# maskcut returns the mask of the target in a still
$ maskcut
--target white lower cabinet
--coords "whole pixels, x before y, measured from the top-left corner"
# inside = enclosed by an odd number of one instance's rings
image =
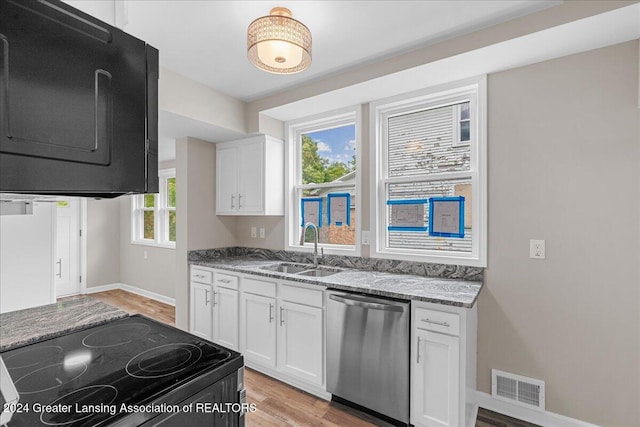
[[[238,314],[239,302],[238,290],[230,289],[222,287],[215,287],[213,298],[213,341],[228,348],[239,351],[239,331],[238,324],[239,318]]]
[[[411,423],[416,426],[433,427],[455,427],[475,424],[475,412],[474,405],[469,403],[467,397],[468,391],[475,389],[476,339],[476,309],[459,309],[453,307],[443,310],[441,306],[425,303],[412,303],[411,385]]]
[[[280,314],[278,337],[278,370],[305,381],[318,385],[323,385],[323,309],[285,301],[279,301],[279,316]]]
[[[276,368],[276,325],[275,320],[276,302],[275,298],[247,293],[242,293],[241,298],[241,312],[243,317],[241,323],[242,327],[241,334],[241,349],[246,361],[253,362],[263,366]]]
[[[212,306],[211,302],[212,290],[212,285],[206,284],[191,282],[190,309],[190,330],[193,334],[205,339],[210,340],[212,339]]]

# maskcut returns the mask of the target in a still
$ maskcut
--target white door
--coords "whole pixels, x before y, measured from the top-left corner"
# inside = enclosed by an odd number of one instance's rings
[[[239,174],[238,181],[238,200],[239,212],[246,213],[262,213],[264,209],[263,199],[264,195],[264,173],[263,169],[264,157],[264,142],[255,142],[239,146],[238,155]]]
[[[323,384],[323,322],[322,309],[289,302],[280,302],[279,313],[278,350],[278,365],[280,370],[306,381],[319,385]]]
[[[443,334],[420,330],[416,330],[414,338],[417,349],[412,351],[411,378],[412,382],[411,399],[411,423],[417,426],[440,427],[453,427],[459,425],[459,410],[458,406],[459,398],[459,338]]]
[[[238,311],[238,291],[233,289],[229,289],[221,287],[214,288],[213,310],[214,314],[213,327],[213,341],[233,350],[238,350],[239,346]]]
[[[212,296],[211,285],[203,284],[192,282],[191,285],[191,311],[190,332],[200,337],[208,340],[212,340],[212,307],[211,300]]]
[[[65,200],[57,202],[56,207],[57,218],[56,223],[56,250],[54,268],[54,281],[56,293],[56,297],[81,293],[80,292],[79,256],[80,238],[79,215],[79,200],[76,198],[70,198]]]
[[[276,306],[274,298],[267,297],[245,293],[243,293],[241,299],[243,320],[242,324],[243,330],[243,339],[244,349],[243,354],[246,360],[252,361],[268,367],[276,368],[276,329],[275,316]]]
[[[237,212],[238,205],[237,184],[238,169],[237,171],[237,150],[234,146],[230,148],[217,148],[216,153],[216,177],[217,181],[216,186],[217,191],[216,196],[216,214]]]

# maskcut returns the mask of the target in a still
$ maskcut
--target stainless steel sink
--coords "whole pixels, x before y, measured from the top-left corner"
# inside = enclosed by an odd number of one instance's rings
[[[279,272],[291,274],[295,274],[306,271],[313,268],[313,265],[309,265],[288,263],[282,263],[274,266],[270,266],[262,267],[262,269]]]
[[[267,270],[284,273],[315,277],[324,277],[332,275],[343,270],[338,268],[322,266],[315,267],[311,264],[281,263],[280,264],[262,267],[262,269]]]
[[[323,277],[330,276],[337,273],[339,271],[335,271],[326,269],[314,269],[305,271],[296,274],[302,276]]]

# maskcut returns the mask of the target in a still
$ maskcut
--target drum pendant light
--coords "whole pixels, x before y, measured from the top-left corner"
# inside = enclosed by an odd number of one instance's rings
[[[247,32],[247,48],[249,61],[257,67],[265,71],[277,74],[291,74],[300,72],[308,68],[311,63],[311,52],[312,38],[311,33],[305,25],[293,18],[290,10],[283,7],[276,7],[271,10],[269,15],[258,18],[249,25]]]

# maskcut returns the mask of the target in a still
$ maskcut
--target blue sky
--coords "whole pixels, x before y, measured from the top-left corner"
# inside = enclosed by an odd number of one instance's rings
[[[307,133],[307,135],[317,143],[318,149],[318,154],[322,157],[328,159],[329,163],[340,162],[347,164],[355,153],[355,125],[348,125],[341,127]]]

